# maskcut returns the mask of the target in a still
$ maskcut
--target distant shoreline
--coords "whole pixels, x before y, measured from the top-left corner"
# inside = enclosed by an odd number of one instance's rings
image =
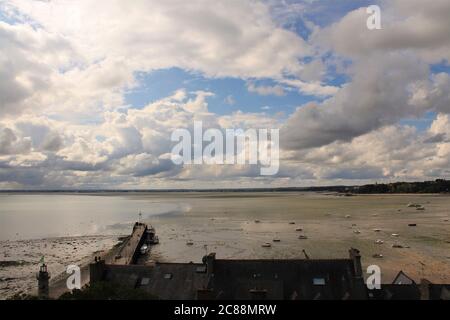
[[[107,190],[109,189],[95,190],[0,190],[0,193],[79,193],[83,194],[100,193],[178,193],[201,192],[205,193],[208,192],[254,192],[338,192],[330,189],[323,189],[320,187],[321,190],[317,190],[317,188],[300,188],[294,187],[292,188],[257,188],[253,189],[249,188],[229,189],[140,189],[136,190],[128,189],[124,190],[120,189]]]
[[[414,182],[398,182],[386,184],[370,184],[358,186],[352,185],[348,186],[344,185],[326,186],[294,187],[255,188],[215,188],[193,189],[35,189],[29,190],[25,189],[7,190],[0,190],[0,194],[16,193],[68,193],[72,194],[115,193],[191,193],[195,192],[199,193],[216,192],[214,193],[251,192],[330,192],[349,195],[356,194],[450,194],[450,180],[438,179],[434,181]]]

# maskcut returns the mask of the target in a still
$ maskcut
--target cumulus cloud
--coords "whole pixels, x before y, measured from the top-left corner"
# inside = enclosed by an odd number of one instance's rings
[[[327,85],[325,85],[318,81],[313,81],[307,82],[297,79],[284,79],[279,82],[284,84],[298,89],[300,93],[315,96],[321,96],[325,97],[334,95],[339,91],[339,87]]]
[[[282,86],[278,85],[272,86],[258,86],[253,83],[254,82],[250,82],[247,84],[247,88],[249,92],[254,93],[265,96],[270,95],[281,96],[285,95],[285,92]]]
[[[174,143],[169,139],[174,129],[185,128],[193,132],[194,121],[203,121],[204,130],[211,128],[252,128],[256,126],[264,128],[277,127],[277,120],[262,114],[237,112],[232,115],[219,115],[209,112],[207,100],[212,94],[202,91],[188,93],[184,90],[178,90],[172,95],[149,104],[143,108],[112,111],[105,112],[103,122],[99,124],[86,124],[82,125],[32,118],[26,116],[0,121],[3,128],[0,132],[0,161],[3,172],[0,176],[0,181],[9,181],[10,185],[21,184],[31,187],[48,187],[60,184],[64,187],[122,187],[130,184],[136,187],[151,187],[146,177],[151,177],[156,180],[173,181],[190,181],[203,178],[210,171],[221,172],[224,177],[254,177],[260,174],[258,167],[249,165],[239,168],[231,166],[224,168],[217,167],[204,170],[187,166],[175,166],[171,159],[170,154]],[[11,128],[3,126],[7,123]],[[19,175],[13,174],[20,171]]]
[[[351,12],[337,22],[326,28],[325,32],[316,30],[315,40],[327,47],[331,46],[339,54],[356,58],[364,58],[374,52],[384,52],[398,50],[412,50],[429,63],[437,63],[445,59],[450,60],[450,40],[448,36],[448,28],[450,4],[447,0],[439,0],[433,1],[426,5],[421,0],[395,0],[383,3],[382,8],[382,29],[374,31],[367,28],[366,23],[368,16],[364,7]]]
[[[1,129],[0,134],[0,154],[20,154],[28,152],[31,148],[31,139],[19,140],[16,135],[12,129],[6,127]]]
[[[420,81],[425,81],[429,75],[426,65],[422,64],[413,57],[401,54],[387,56],[374,56],[373,60],[353,66],[353,77],[352,82],[346,85],[331,98],[321,103],[313,102],[298,108],[296,112],[290,117],[283,128],[282,140],[287,148],[306,148],[322,146],[337,140],[350,140],[360,135],[367,133],[384,125],[392,124],[403,118],[420,114],[421,108],[409,103],[412,94],[410,90],[411,86]],[[385,70],[389,70],[388,74]]]
[[[425,7],[417,2],[393,1],[392,7],[386,4],[382,30],[369,30],[366,26],[367,14],[364,7],[349,13],[337,22],[323,29],[316,29],[312,39],[326,52],[331,52],[351,62],[345,70],[346,75],[351,77],[351,81],[345,85],[330,98],[322,102],[313,102],[300,107],[288,120],[283,128],[282,139],[286,148],[292,149],[318,147],[337,141],[347,141],[387,125],[392,125],[405,118],[414,118],[422,116],[426,111],[447,112],[450,104],[450,88],[449,75],[445,73],[431,75],[429,63],[435,63],[448,59],[450,52],[448,33],[449,16],[441,13],[434,15],[439,11],[449,12],[449,1],[437,1]]]
[[[5,114],[15,114],[20,113],[28,109],[37,108],[41,109],[41,103],[48,99],[47,91],[50,87],[53,80],[57,75],[57,68],[68,63],[71,50],[70,44],[61,37],[50,34],[42,30],[36,30],[27,25],[10,25],[0,21],[0,46],[2,49],[0,52],[0,115]]]
[[[31,5],[25,0],[12,0],[7,2],[42,25],[46,30],[69,37],[74,40],[76,48],[89,60],[99,59],[105,56],[119,58],[128,57],[123,62],[132,67],[144,70],[177,66],[182,68],[199,70],[213,76],[274,77],[285,71],[291,72],[297,69],[299,65],[297,58],[309,54],[308,45],[294,33],[277,26],[272,20],[267,5],[254,1],[216,1],[212,2],[196,1],[135,1],[133,6],[125,5],[120,0],[96,1],[80,1],[76,3],[61,1],[36,2]]]

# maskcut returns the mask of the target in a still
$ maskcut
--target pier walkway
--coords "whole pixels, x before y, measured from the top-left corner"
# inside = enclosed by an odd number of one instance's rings
[[[137,222],[133,227],[133,231],[131,235],[123,244],[121,248],[113,260],[112,264],[121,265],[129,265],[135,263],[139,255],[141,246],[144,244],[146,236],[147,226],[146,224]]]

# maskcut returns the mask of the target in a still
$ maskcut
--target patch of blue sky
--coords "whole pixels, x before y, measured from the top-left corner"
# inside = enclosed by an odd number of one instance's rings
[[[102,142],[106,141],[106,137],[101,135],[97,135],[95,138],[97,141]]]
[[[207,98],[209,111],[219,114],[229,114],[239,110],[245,112],[262,112],[273,113],[282,112],[289,114],[295,111],[296,107],[308,102],[321,100],[319,98],[302,94],[293,87],[289,90],[285,90],[285,94],[281,96],[275,95],[263,95],[253,92],[249,92],[247,88],[248,81],[236,78],[208,78],[198,73],[188,72],[178,68],[164,69],[158,70],[147,73],[140,73],[136,74],[139,84],[137,87],[127,92],[125,96],[126,103],[133,108],[142,108],[150,103],[172,95],[177,89],[184,89],[189,93],[200,91],[206,91],[214,93],[214,96]],[[276,82],[270,79],[253,81],[255,86],[275,86]]]
[[[308,64],[312,62],[316,59],[320,59],[326,67],[326,73],[322,81],[325,85],[336,86],[342,87],[340,86],[351,81],[351,76],[345,71],[350,67],[352,63],[351,59],[346,59],[342,57],[339,57],[339,63],[343,70],[338,70],[336,63],[326,63],[330,61],[332,62],[336,57],[333,52],[328,52],[319,57],[310,56],[300,59],[301,64]]]
[[[450,74],[450,63],[447,61],[443,61],[442,63],[436,64],[431,65],[430,69],[433,74],[442,73],[446,73]]]
[[[0,21],[6,22],[8,24],[13,25],[22,23],[26,23],[30,25],[31,27],[35,28],[39,27],[39,25],[31,19],[25,15],[21,13],[16,9],[10,5],[6,3],[1,3],[1,0],[0,1]]]
[[[5,22],[9,24],[13,24],[17,22],[17,18],[16,20],[10,13],[9,10],[6,6],[5,4],[0,3],[0,21]]]
[[[302,18],[300,18],[291,23],[288,27],[289,30],[294,32],[299,35],[299,36],[305,40],[307,40],[310,36],[312,32],[312,30]]]
[[[338,87],[342,87],[345,84],[350,82],[351,80],[350,76],[345,74],[334,74],[332,75],[327,75],[328,80],[327,78],[326,84],[332,86]]]
[[[422,118],[414,119],[404,119],[400,121],[400,125],[405,125],[414,126],[419,132],[423,132],[429,129],[432,123],[436,118],[437,117],[437,113],[436,112],[432,112],[430,111],[425,114]]]
[[[367,7],[371,5],[380,5],[382,8],[382,0],[338,0],[340,1],[332,0],[322,0],[318,1],[309,1],[311,2],[306,8],[304,17],[308,20],[321,27],[325,27],[331,25],[339,20],[348,13],[362,7]]]

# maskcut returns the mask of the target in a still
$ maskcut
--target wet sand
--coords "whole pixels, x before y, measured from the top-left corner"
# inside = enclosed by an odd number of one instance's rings
[[[88,263],[92,260],[94,255],[103,255],[108,252],[118,241],[116,236],[83,236],[79,237],[66,237],[30,240],[14,241],[0,241],[0,298],[5,299],[11,297],[16,294],[37,294],[37,285],[36,274],[39,269],[40,260],[43,255],[51,275],[50,284],[52,298],[65,291],[66,268],[70,265],[77,265],[85,269]],[[82,272],[82,280],[86,282],[85,272]],[[61,288],[61,280],[63,280],[64,286]]]
[[[207,252],[216,252],[218,258],[241,258],[246,259],[263,258],[272,259],[305,258],[302,252],[303,248],[311,258],[337,258],[348,257],[348,248],[353,247],[360,249],[364,268],[373,264],[379,265],[382,271],[382,282],[390,283],[398,272],[402,270],[417,280],[424,277],[438,283],[450,283],[450,222],[444,220],[450,219],[450,197],[438,195],[365,195],[349,197],[312,193],[255,193],[197,194],[193,193],[180,196],[172,195],[165,196],[165,201],[183,201],[189,205],[190,210],[176,215],[160,216],[147,220],[156,226],[161,243],[153,249],[165,261],[201,261],[201,257]],[[426,209],[422,211],[407,207],[408,203],[421,203]],[[263,248],[262,243],[271,243],[271,248]],[[306,240],[297,239],[301,234],[307,236]],[[384,258],[373,258],[374,254],[381,254]],[[384,244],[376,244],[375,240],[382,240]],[[399,244],[404,248],[392,248]],[[415,222],[415,227],[407,226]],[[272,242],[277,238],[281,242]],[[194,245],[185,245],[192,241]],[[303,231],[296,231],[300,227]],[[398,234],[398,238],[391,235]]]
[[[90,279],[89,268],[89,264],[94,261],[95,257],[99,257],[107,263],[112,263],[116,254],[120,251],[124,244],[125,239],[129,237],[127,236],[123,237],[120,237],[117,242],[112,248],[94,252],[93,254],[84,258],[78,265],[80,267],[81,277],[81,288],[88,284]],[[63,294],[69,291],[67,287],[67,280],[70,275],[63,272],[50,282],[50,298],[55,299],[59,298]]]

